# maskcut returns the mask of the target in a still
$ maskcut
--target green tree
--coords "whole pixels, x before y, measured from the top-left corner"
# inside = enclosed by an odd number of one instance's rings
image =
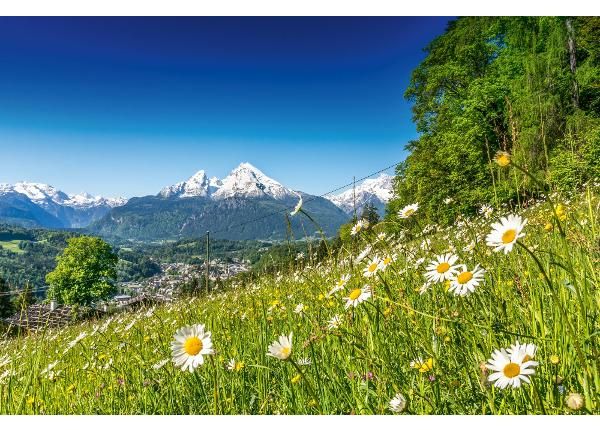
[[[445,33],[437,38],[426,48],[427,56],[413,72],[405,97],[413,103],[413,119],[421,136],[408,144],[409,155],[404,163],[398,166],[395,184],[395,197],[388,211],[390,218],[405,204],[420,202],[420,215],[437,222],[452,222],[458,213],[471,213],[482,203],[498,204],[511,200],[517,200],[540,191],[527,176],[514,171],[508,173],[495,168],[491,160],[497,150],[504,150],[513,154],[513,159],[535,176],[548,182],[556,189],[571,189],[598,175],[600,146],[600,59],[597,37],[600,32],[600,20],[596,18],[532,17],[463,17],[450,23]],[[454,202],[448,205],[443,202],[450,196]]]
[[[31,305],[35,303],[36,299],[33,293],[33,289],[32,285],[28,282],[26,282],[24,287],[21,290],[17,296],[14,303],[14,308],[18,311],[28,308]]]
[[[376,208],[373,204],[372,202],[368,202],[364,207],[361,214],[360,218],[363,219],[367,220],[371,226],[376,224],[379,222],[380,218]]]
[[[10,292],[11,294],[8,284],[4,280],[4,279],[0,277],[0,318],[5,318],[11,316],[13,312],[13,307]]]
[[[117,276],[116,266],[118,262],[118,258],[109,245],[100,238],[87,236],[83,236],[68,239],[67,246],[62,254],[58,256],[56,269],[46,276],[46,281],[50,285],[48,296],[57,300],[62,303],[67,304],[89,305],[94,302],[107,299],[116,292],[115,280]]]

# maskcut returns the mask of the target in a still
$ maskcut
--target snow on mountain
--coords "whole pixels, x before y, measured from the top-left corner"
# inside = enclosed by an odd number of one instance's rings
[[[382,174],[378,177],[364,180],[361,184],[357,185],[355,191],[351,188],[338,195],[333,195],[326,197],[337,206],[349,214],[353,213],[354,209],[354,195],[356,195],[356,209],[359,214],[367,203],[373,203],[376,208],[382,213],[386,203],[391,199],[393,188],[393,176]]]
[[[184,198],[189,197],[205,197],[209,195],[209,181],[204,170],[200,170],[192,176],[189,179],[164,188],[158,193],[163,197],[180,197]]]
[[[177,197],[181,198],[194,197],[209,197],[216,200],[234,197],[262,197],[269,196],[279,200],[289,197],[297,196],[295,192],[285,187],[273,179],[267,176],[257,168],[248,163],[244,162],[234,169],[222,180],[215,177],[208,179],[204,170],[201,170],[187,180],[164,188],[158,194],[163,197]]]
[[[267,176],[262,172],[251,164],[244,162],[237,167],[226,177],[221,181],[222,183],[214,193],[212,198],[221,199],[233,197],[260,197],[269,196],[279,200],[297,195],[291,190],[286,188],[278,182]]]

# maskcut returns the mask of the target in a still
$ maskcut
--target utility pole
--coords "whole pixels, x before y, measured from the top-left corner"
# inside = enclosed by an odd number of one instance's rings
[[[210,290],[210,284],[209,286],[210,278],[209,280],[210,272],[210,233],[208,230],[206,233],[206,259],[205,263],[206,273],[206,288],[207,294]]]
[[[353,208],[354,218],[355,222],[357,220],[356,209],[356,194],[355,190],[356,180],[354,175],[353,177]]]

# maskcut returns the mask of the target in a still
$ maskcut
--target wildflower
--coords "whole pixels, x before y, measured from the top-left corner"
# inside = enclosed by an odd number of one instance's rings
[[[553,229],[554,228],[552,223],[549,222],[545,224],[544,229],[547,232],[551,232]]]
[[[278,341],[275,341],[269,346],[267,355],[277,358],[281,360],[285,360],[289,358],[291,354],[292,350],[292,340],[293,332],[288,335],[290,336],[280,335]]]
[[[500,222],[492,224],[492,230],[486,238],[486,244],[494,249],[495,252],[503,250],[506,255],[511,251],[518,238],[525,236],[526,235],[522,231],[528,220],[524,220],[518,215],[508,215],[510,216],[501,218]]]
[[[453,202],[453,198],[449,197],[448,197],[446,198],[445,198],[443,202],[444,202],[444,204],[448,205]]]
[[[333,330],[339,328],[342,323],[342,320],[340,316],[340,315],[335,314],[328,322],[328,328],[329,330]]]
[[[405,219],[409,218],[416,213],[419,208],[419,204],[417,203],[413,203],[415,204],[408,205],[403,208],[398,212],[398,216],[403,219]]]
[[[371,246],[369,245],[357,256],[354,262],[356,264],[360,263],[371,251]]]
[[[448,253],[436,257],[426,268],[425,278],[431,282],[442,282],[450,278],[455,275],[458,268],[454,265],[458,259],[458,256]]]
[[[303,204],[303,200],[301,195],[299,195],[299,200],[296,205],[292,212],[290,212],[290,216],[295,216],[301,209]]]
[[[291,379],[291,382],[294,384],[298,383],[301,380],[302,376],[303,375],[297,374]]]
[[[403,411],[406,407],[407,402],[405,398],[402,394],[398,393],[390,400],[389,404],[389,408],[392,412],[397,413],[399,413]]]
[[[475,248],[476,244],[475,241],[471,241],[471,242],[464,247],[463,246],[463,251],[466,252],[472,252]]]
[[[308,357],[303,357],[298,360],[297,364],[301,366],[309,366],[313,363],[312,362]]]
[[[300,314],[304,312],[306,308],[304,304],[300,303],[295,307],[294,313],[299,314]]]
[[[163,359],[152,366],[152,367],[154,370],[158,370],[162,368],[165,364],[169,362],[169,359]]]
[[[383,270],[393,262],[394,262],[396,258],[396,254],[392,254],[394,255],[389,255],[384,257],[380,262],[380,269]]]
[[[344,297],[345,304],[345,308],[347,309],[352,306],[355,307],[359,304],[371,297],[371,291],[370,286],[366,285],[362,288],[356,288],[351,291],[348,297]]]
[[[387,239],[387,234],[385,232],[381,232],[377,234],[377,240],[382,241],[388,240]]]
[[[522,354],[523,358],[523,363],[532,360],[535,356],[536,351],[537,347],[533,344],[521,344],[517,341],[515,344],[510,346],[506,351],[510,354],[519,352],[518,353]]]
[[[483,215],[486,219],[490,217],[491,216],[493,212],[493,208],[490,206],[486,204],[484,204],[478,209],[479,214]]]
[[[367,277],[371,277],[377,273],[377,272],[380,268],[381,259],[379,257],[375,257],[366,267],[363,272],[363,276]]]
[[[559,364],[560,360],[559,356],[557,355],[551,355],[550,358],[550,362],[554,365],[555,365]]]
[[[356,235],[361,232],[360,231],[369,227],[369,223],[366,219],[361,219],[357,221],[357,222],[353,227],[351,231],[351,235]]]
[[[418,289],[420,295],[422,295],[426,293],[431,287],[431,282],[427,281]]]
[[[500,167],[504,167],[508,166],[511,162],[511,156],[508,152],[502,151],[498,151],[495,156],[494,160]]]
[[[510,386],[517,388],[521,387],[521,382],[530,383],[529,375],[533,375],[535,371],[532,367],[538,366],[537,362],[529,359],[525,362],[526,352],[525,348],[516,348],[512,347],[510,352],[504,349],[496,350],[492,353],[492,358],[488,360],[487,368],[494,371],[487,379],[491,382],[495,381],[494,385],[499,388],[504,389]]]
[[[418,370],[419,370],[420,373],[424,373],[429,371],[433,369],[434,364],[433,357],[432,359],[431,357],[426,360],[421,359],[423,358],[418,358],[412,361],[411,360],[410,366]]]
[[[226,367],[228,371],[235,372],[233,371],[238,372],[242,370],[245,366],[246,365],[242,362],[238,362],[233,358],[231,358],[228,363]]]
[[[571,393],[566,397],[565,402],[567,406],[567,407],[573,410],[577,410],[581,409],[584,405],[584,398],[581,394],[577,393]]]
[[[453,292],[456,295],[464,296],[473,292],[478,285],[483,281],[485,270],[476,265],[472,271],[467,270],[466,265],[459,265],[460,268],[457,274],[450,278],[450,282],[449,291]]]
[[[184,371],[194,372],[195,368],[204,363],[203,355],[209,355],[214,354],[210,332],[205,332],[205,324],[197,324],[188,327],[184,327],[178,330],[174,336],[174,340],[171,344],[174,365],[180,368]]]
[[[332,295],[338,291],[342,290],[350,279],[350,275],[346,274],[341,277],[336,283],[336,284],[332,290],[328,293],[328,295]]]

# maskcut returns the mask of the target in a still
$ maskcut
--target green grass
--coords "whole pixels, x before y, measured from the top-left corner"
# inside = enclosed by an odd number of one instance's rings
[[[0,241],[0,247],[4,249],[8,250],[14,253],[21,254],[25,252],[25,251],[19,248],[19,244],[24,241],[20,240],[11,240],[9,241]]]
[[[508,255],[493,252],[484,242],[491,225],[506,211],[499,210],[488,219],[478,218],[429,234],[430,246],[423,243],[425,237],[376,239],[381,225],[362,231],[353,256],[348,248],[329,260],[297,268],[294,272],[262,277],[253,283],[240,284],[229,290],[63,329],[0,342],[0,413],[5,414],[366,414],[389,414],[388,401],[399,392],[409,401],[404,414],[531,414],[598,413],[600,405],[598,251],[598,189],[570,201],[563,200],[565,238],[560,234],[547,203],[520,212],[528,219],[524,239]],[[483,366],[495,349],[506,348],[516,341],[536,344],[536,372],[522,388],[501,390],[489,383]],[[471,294],[462,298],[449,293],[443,284],[435,284],[421,295],[424,268],[432,257],[445,252],[454,252],[470,269],[477,263],[487,270],[483,283]],[[215,351],[194,373],[182,372],[169,361],[157,370],[152,366],[171,357],[169,345],[177,328],[203,322],[211,332]],[[293,332],[293,363],[304,357],[312,361],[307,367],[266,356],[268,346],[280,335]],[[345,309],[342,297],[368,281],[375,295],[355,308]],[[362,274],[369,258],[396,254],[396,260],[374,278],[365,279]],[[577,412],[565,407],[565,397],[572,391],[584,395],[585,406]],[[327,298],[327,294],[344,274],[352,274],[346,290]],[[353,263],[351,259],[369,244],[373,248],[363,262]],[[337,313],[343,321],[339,329],[329,330],[326,322]],[[433,359],[433,368],[415,369],[411,361]],[[227,371],[226,364],[232,358],[245,364],[239,371]],[[300,302],[307,307],[302,315],[293,312]],[[418,211],[415,218],[404,221],[407,226],[419,222]],[[548,233],[543,227],[550,221],[556,226]],[[463,249],[474,240],[476,244],[472,252]],[[70,347],[79,334],[86,335]],[[296,382],[299,368],[304,375]],[[44,372],[54,362],[51,372]]]

